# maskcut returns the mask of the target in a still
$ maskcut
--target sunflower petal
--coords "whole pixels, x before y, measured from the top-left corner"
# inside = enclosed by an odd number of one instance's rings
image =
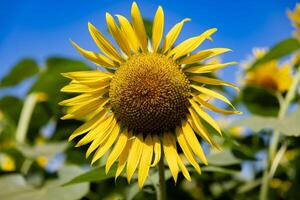
[[[75,130],[71,135],[68,140],[70,141],[74,139],[74,138],[87,132],[94,128],[103,120],[106,113],[106,110],[102,110],[101,112],[96,115],[91,119],[86,122]]]
[[[231,49],[225,48],[211,48],[213,49],[202,50],[196,53],[186,57],[179,61],[180,64],[191,64],[202,61],[202,60],[210,58],[215,56],[226,52],[231,51]]]
[[[88,23],[88,28],[92,37],[99,48],[99,49],[103,51],[103,53],[104,53],[115,61],[119,63],[122,63],[124,60],[120,55],[118,52],[112,45],[104,36],[101,32],[96,29],[91,23]]]
[[[179,155],[177,153],[177,161],[178,165],[182,172],[185,178],[189,181],[191,181],[191,178],[189,173],[187,169],[183,163]]]
[[[156,12],[153,23],[152,37],[152,41],[153,51],[156,52],[159,46],[163,35],[164,25],[164,14],[163,10],[161,6],[159,6]]]
[[[152,164],[151,163],[151,167],[153,167],[157,165],[161,158],[161,147],[160,138],[158,136],[154,135],[153,138],[154,154],[154,160]]]
[[[214,64],[210,64],[201,66],[197,66],[186,68],[183,69],[184,72],[195,73],[208,73],[228,66],[231,65],[237,64],[237,62],[226,62],[228,63]]]
[[[234,89],[238,92],[240,91],[238,87],[233,84],[232,84],[228,82],[212,78],[203,76],[190,76],[189,79],[196,82],[205,84],[214,85],[219,85],[232,87]]]
[[[128,181],[129,183],[137,167],[140,162],[141,157],[142,153],[143,145],[143,136],[144,135],[140,134],[134,139],[132,146],[132,147],[130,150],[129,157],[128,155],[127,168],[126,170],[127,178]]]
[[[188,160],[198,173],[201,174],[201,170],[200,167],[195,159],[195,158],[188,144],[187,143],[181,128],[177,128],[176,130],[176,134],[177,140],[183,152],[187,158]]]
[[[226,114],[241,114],[241,112],[234,110],[228,110],[222,109],[207,102],[203,100],[199,97],[195,96],[194,99],[195,100],[200,104],[209,109],[215,112]]]
[[[152,136],[150,135],[148,135],[145,140],[143,146],[143,152],[141,157],[140,166],[139,164],[138,179],[138,183],[140,188],[144,187],[143,186],[149,171],[151,163],[153,152],[153,147]]]
[[[178,23],[170,30],[166,36],[166,37],[163,44],[162,51],[164,53],[166,53],[172,46],[176,40],[181,31],[183,26],[185,22],[190,21],[190,19],[189,18],[185,18],[185,19]]]
[[[228,99],[224,96],[214,91],[207,88],[192,84],[190,86],[200,92],[207,95],[218,99],[226,103],[232,107],[234,108],[234,107]]]
[[[126,164],[127,159],[129,154],[129,150],[132,148],[132,144],[133,140],[132,138],[128,138],[126,145],[124,149],[121,153],[119,159],[118,165],[115,177],[117,180],[117,178],[122,172]]]
[[[93,70],[89,71],[78,71],[72,72],[60,73],[65,77],[71,79],[78,80],[76,81],[87,80],[101,78],[106,77],[110,77],[110,79],[112,75],[111,73],[98,70]]]
[[[126,128],[123,133],[121,133],[116,144],[115,145],[112,151],[108,157],[106,163],[105,169],[106,175],[109,171],[109,170],[113,164],[118,158],[123,151],[126,146],[128,139],[131,137],[128,132]]]
[[[195,100],[191,100],[191,99],[189,100],[192,106],[192,107],[200,117],[208,123],[221,135],[222,135],[221,131],[219,126],[213,118],[208,114],[204,111],[202,109],[198,104],[193,101]]]
[[[174,55],[173,59],[175,60],[191,52],[197,48],[204,40],[210,37],[213,33],[217,31],[217,30],[218,29],[214,28],[206,31],[200,35],[192,38],[190,38],[184,41],[170,51],[168,54],[169,57],[173,55]]]
[[[175,141],[174,138],[171,133],[164,133],[163,140],[163,148],[165,157],[170,169],[172,175],[175,182],[177,181],[178,173],[179,170],[177,160],[177,150],[175,145]]]
[[[108,13],[106,13],[106,19],[108,28],[110,32],[121,49],[128,57],[129,55],[130,57],[131,53],[130,47],[126,39],[124,34],[116,24],[114,18]]]
[[[208,164],[204,153],[200,144],[193,130],[190,126],[187,121],[185,121],[182,123],[182,127],[183,133],[187,142],[195,154],[200,158],[202,162],[206,165]]]
[[[142,48],[145,53],[147,50],[147,42],[148,44],[146,30],[144,24],[143,19],[141,15],[140,11],[136,3],[137,2],[133,2],[131,9],[132,23],[133,29],[134,29],[137,36],[140,42]]]
[[[117,123],[112,131],[103,143],[101,143],[101,144],[95,153],[92,160],[92,164],[104,155],[113,144],[114,143],[116,139],[119,134],[120,130],[120,125]]]
[[[122,31],[126,37],[125,38],[130,46],[136,54],[137,53],[139,52],[140,44],[140,43],[137,36],[130,23],[125,17],[120,15],[116,15],[117,19],[118,18],[121,28]]]
[[[81,55],[95,63],[97,65],[107,67],[116,67],[116,64],[110,59],[105,56],[98,53],[92,51],[88,51],[82,48],[75,43],[76,42],[71,41],[72,45],[79,51]]]

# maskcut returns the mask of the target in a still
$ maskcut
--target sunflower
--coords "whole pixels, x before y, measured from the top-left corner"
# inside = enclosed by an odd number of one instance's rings
[[[82,136],[76,146],[89,145],[86,155],[87,157],[93,153],[92,164],[106,153],[106,173],[110,170],[113,163],[117,162],[116,179],[126,167],[126,175],[129,183],[136,170],[138,170],[138,183],[141,188],[147,177],[150,168],[156,166],[161,159],[165,158],[175,182],[180,170],[186,179],[191,180],[189,173],[182,159],[177,150],[177,142],[186,158],[199,174],[201,171],[196,156],[207,166],[207,160],[196,134],[209,144],[216,146],[204,124],[212,126],[221,135],[221,130],[216,122],[204,109],[227,114],[235,114],[239,112],[234,109],[230,110],[224,110],[215,106],[203,99],[201,95],[208,96],[218,99],[230,105],[230,101],[223,95],[205,87],[207,85],[230,86],[237,90],[239,89],[230,83],[205,76],[205,74],[235,63],[201,64],[204,60],[229,51],[227,48],[219,48],[207,49],[192,53],[196,48],[213,34],[217,29],[210,29],[201,34],[186,40],[175,46],[173,46],[183,26],[189,19],[184,19],[175,25],[163,39],[164,25],[164,13],[162,8],[158,6],[153,23],[151,43],[147,36],[145,26],[138,7],[134,1],[131,10],[132,22],[120,15],[115,15],[119,23],[107,12],[106,19],[109,31],[120,48],[119,50],[114,47],[103,34],[96,29],[91,23],[87,24],[89,31],[96,44],[103,53],[101,54],[83,49],[73,42],[74,47],[85,57],[97,65],[106,68],[105,70],[82,71],[65,73],[62,75],[72,80],[69,84],[62,88],[62,92],[75,93],[80,93],[78,96],[62,101],[61,105],[68,106],[66,115],[61,119],[82,119],[87,121],[72,133],[69,139],[72,140],[77,137]]]
[[[292,64],[288,62],[281,64],[276,60],[271,60],[271,61],[258,65],[257,67],[253,69],[249,69],[253,62],[249,61],[250,62],[245,62],[245,68],[249,70],[246,73],[246,77],[245,81],[246,85],[254,85],[259,86],[268,90],[282,93],[287,91],[289,88],[292,82]],[[251,59],[253,61],[254,61],[262,57],[267,53],[266,49],[255,48],[253,51],[253,55]]]
[[[300,38],[300,4],[298,3],[297,3],[294,11],[289,10],[288,12],[288,16],[290,19],[293,25],[296,29],[295,35],[299,40]]]

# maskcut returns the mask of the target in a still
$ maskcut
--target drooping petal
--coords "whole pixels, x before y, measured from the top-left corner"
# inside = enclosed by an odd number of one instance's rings
[[[173,56],[174,61],[175,60],[191,52],[197,48],[204,40],[209,38],[213,33],[217,31],[217,30],[218,29],[214,28],[206,31],[200,35],[192,38],[190,38],[184,41],[174,48],[168,53],[168,57]]]
[[[194,98],[198,103],[211,110],[215,112],[217,112],[225,114],[241,114],[241,112],[234,110],[228,110],[222,109],[207,102],[203,100],[199,97],[195,96]]]
[[[116,24],[114,18],[108,13],[106,13],[106,19],[108,27],[108,28],[110,32],[121,49],[129,58],[131,54],[131,52],[130,47],[128,42],[124,34]]]
[[[228,63],[216,64],[210,64],[201,66],[197,66],[186,68],[183,69],[184,72],[194,73],[199,74],[204,73],[208,73],[216,70],[219,69],[226,67],[230,65],[237,64],[236,62],[226,62]]]
[[[125,17],[120,15],[116,15],[119,21],[121,28],[122,31],[126,37],[125,38],[133,51],[136,53],[138,53],[141,45],[135,32],[132,27],[130,23]]]
[[[138,183],[140,188],[142,188],[146,179],[150,168],[153,152],[153,147],[152,136],[150,135],[148,135],[145,140],[143,146],[143,152],[141,157],[140,166],[139,164],[138,179]]]
[[[137,36],[139,40],[142,47],[142,50],[145,52],[147,52],[147,43],[148,41],[146,31],[144,24],[143,19],[140,13],[140,11],[136,3],[137,2],[133,2],[131,9],[132,23],[133,29],[134,29]]]
[[[211,116],[204,111],[202,109],[196,102],[193,102],[195,101],[191,99],[189,100],[192,106],[192,107],[201,118],[209,124],[221,135],[222,135],[221,130],[219,126]]]
[[[112,131],[105,140],[105,141],[102,142],[97,150],[94,155],[91,163],[93,164],[96,161],[104,155],[113,144],[117,138],[118,134],[119,136],[120,129],[120,125],[117,123]]]
[[[167,133],[169,132],[163,134],[163,148],[165,157],[170,169],[172,175],[175,182],[177,181],[178,173],[179,170],[177,160],[177,152],[175,140],[171,133]]]
[[[123,151],[126,146],[128,140],[131,136],[128,132],[126,128],[120,135],[112,151],[109,155],[106,162],[105,170],[106,174],[110,171],[109,170],[113,164],[118,158]]]
[[[226,103],[232,107],[234,108],[234,107],[228,99],[224,96],[214,91],[207,88],[192,84],[190,84],[191,87],[202,93],[207,95],[218,99]]]
[[[86,144],[93,141],[98,140],[98,138],[102,139],[105,135],[105,133],[108,129],[109,127],[114,126],[114,125],[116,122],[115,118],[114,120],[114,115],[110,115],[107,119],[103,120],[102,123],[98,124],[96,128],[92,130],[83,137],[76,145],[76,147],[78,147]]]
[[[211,48],[213,49],[202,50],[196,53],[186,57],[179,61],[180,64],[191,64],[202,61],[202,60],[210,58],[215,56],[232,50],[228,49],[229,48]]]
[[[115,61],[119,63],[122,63],[124,60],[118,52],[109,41],[105,38],[103,34],[99,31],[90,23],[88,23],[88,28],[92,37],[99,48],[104,53]]]
[[[185,22],[190,21],[190,19],[189,18],[185,18],[185,19],[175,25],[168,33],[165,38],[162,49],[162,53],[166,53],[172,46],[176,40],[181,31],[183,26]]]
[[[162,39],[164,28],[164,14],[163,10],[161,6],[159,6],[156,12],[153,23],[152,36],[152,41],[153,51],[156,53]]]
[[[238,92],[240,91],[238,87],[233,84],[232,84],[228,82],[212,78],[203,76],[189,76],[189,79],[193,81],[205,84],[214,85],[219,85],[232,87],[234,89]]]
[[[131,179],[137,167],[140,162],[141,157],[142,153],[143,145],[143,136],[144,135],[140,134],[134,139],[132,146],[132,147],[130,150],[128,158],[126,171],[128,183]]]
[[[106,113],[106,110],[102,110],[102,111],[86,122],[75,130],[71,135],[68,140],[70,141],[74,139],[76,137],[85,133],[89,131],[95,127],[103,120]]]
[[[176,131],[177,140],[184,154],[188,160],[198,173],[201,174],[201,170],[200,167],[195,159],[193,154],[188,144],[187,143],[181,128],[177,128]]]
[[[126,164],[127,159],[129,154],[130,149],[132,148],[132,144],[134,140],[131,136],[127,141],[126,145],[124,149],[120,155],[117,169],[115,177],[116,178],[121,174]],[[130,135],[132,135],[131,133]]]
[[[160,138],[156,135],[154,135],[153,138],[154,154],[154,160],[152,164],[151,163],[151,167],[153,167],[157,165],[161,158],[161,145]]]
[[[208,163],[202,148],[193,130],[190,126],[187,121],[183,121],[182,126],[183,133],[187,142],[193,151],[201,160],[206,166]]]
[[[82,48],[75,43],[76,42],[71,41],[72,44],[80,53],[82,55],[86,58],[90,60],[97,65],[105,67],[110,67],[114,68],[117,67],[115,63],[110,59],[105,56],[98,53],[92,51],[88,51]]]
[[[191,181],[191,178],[189,173],[187,169],[181,159],[179,155],[177,153],[177,161],[178,165],[182,172],[185,178],[189,181]]]

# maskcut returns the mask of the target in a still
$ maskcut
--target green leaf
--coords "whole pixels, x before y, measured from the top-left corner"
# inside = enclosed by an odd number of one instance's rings
[[[0,111],[2,112],[17,125],[18,121],[21,109],[22,109],[23,103],[21,99],[11,96],[5,96],[0,99]]]
[[[152,37],[152,33],[153,21],[149,19],[144,19],[146,18],[143,19],[146,31],[147,36],[150,38]]]
[[[18,199],[27,200],[38,200],[42,199],[53,200],[61,199],[70,200],[75,200],[83,198],[87,194],[89,190],[89,184],[85,183],[69,186],[62,187],[61,184],[65,182],[71,178],[83,172],[79,167],[73,166],[65,166],[58,172],[59,178],[47,181],[42,187],[35,187],[27,182],[22,175],[18,174],[11,174],[0,177],[0,184],[1,190],[0,195],[0,199],[11,200],[20,200]]]
[[[13,67],[12,68],[10,72],[1,80],[0,81],[0,88],[12,86],[14,86],[29,78],[33,76],[39,72],[39,68],[36,63],[33,59],[24,59],[21,61]]]
[[[207,156],[207,160],[209,164],[209,165],[220,166],[226,166],[240,164],[241,162],[241,160],[235,157],[233,153],[229,150],[223,150],[223,151],[216,153],[210,154]]]
[[[250,70],[254,69],[256,67],[261,64],[275,59],[279,59],[285,56],[289,55],[300,48],[300,44],[298,40],[294,38],[289,38],[282,41],[271,48],[266,55],[256,61],[249,69]]]
[[[113,165],[107,175],[105,172],[105,166],[98,167],[91,170],[74,178],[68,182],[63,185],[68,185],[85,182],[94,182],[101,181],[114,177],[117,169],[117,165]]]
[[[41,156],[51,157],[59,153],[63,152],[67,149],[68,145],[68,143],[66,142],[56,142],[58,143],[53,143],[39,144],[32,147],[27,145],[21,145],[17,146],[17,149],[21,152],[27,157],[34,158]]]
[[[241,92],[241,100],[242,100],[249,111],[254,114],[266,116],[276,116],[278,112],[279,108],[279,103],[277,99],[270,91],[266,90],[263,88],[255,86],[246,86]]]
[[[60,109],[58,105],[59,102],[68,97],[65,93],[61,93],[60,90],[62,87],[69,83],[69,80],[60,74],[64,72],[76,71],[91,70],[91,68],[82,62],[65,58],[60,58],[54,57],[48,59],[46,63],[46,67],[41,73],[32,87],[29,91],[29,93],[34,92],[45,92],[48,96],[48,103],[53,113],[55,113],[59,118],[60,114]]]
[[[300,136],[300,125],[299,121],[300,117],[300,108],[289,115],[282,119],[278,119],[274,117],[273,117],[252,116],[247,118],[237,120],[232,123],[231,126],[246,126],[253,130],[253,131],[258,132],[264,129],[272,129],[280,132],[287,136]]]

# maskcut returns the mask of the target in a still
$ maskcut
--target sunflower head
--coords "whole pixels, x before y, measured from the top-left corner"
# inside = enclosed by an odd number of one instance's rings
[[[210,39],[216,28],[210,29],[201,34],[185,40],[175,46],[175,42],[183,26],[189,19],[184,19],[177,23],[163,38],[164,28],[164,13],[162,8],[158,7],[153,21],[152,38],[147,38],[146,30],[137,4],[133,2],[131,10],[132,22],[120,15],[116,15],[118,22],[107,12],[106,17],[108,29],[120,48],[114,47],[108,40],[96,27],[89,23],[88,27],[91,35],[102,54],[83,49],[73,42],[74,47],[85,57],[97,65],[103,67],[108,70],[96,70],[64,73],[63,75],[73,81],[62,89],[63,92],[79,93],[79,95],[61,102],[60,104],[68,107],[67,112],[63,119],[80,119],[86,121],[72,133],[70,140],[81,137],[76,146],[88,144],[87,157],[93,153],[92,164],[107,153],[106,173],[116,161],[117,165],[116,178],[126,169],[127,180],[130,181],[134,173],[138,168],[138,183],[142,188],[151,167],[155,167],[164,155],[175,181],[180,170],[188,180],[192,179],[177,150],[178,143],[186,158],[200,174],[201,170],[196,158],[200,158],[204,164],[208,164],[196,134],[205,141],[212,145],[217,147],[203,123],[204,121],[221,134],[221,130],[218,125],[205,109],[226,114],[238,114],[236,110],[225,110],[213,105],[206,99],[218,99],[232,106],[230,102],[225,96],[205,87],[207,85],[228,86],[238,90],[238,88],[230,83],[206,76],[206,74],[235,63],[206,62],[206,60],[231,50],[224,48],[215,48],[195,51],[205,40]]]
[[[291,72],[292,68],[292,64],[288,63],[285,63],[280,65],[278,61],[277,60],[273,60],[259,65],[257,67],[246,72],[246,85],[255,85],[259,86],[268,90],[282,92],[284,92],[288,90],[292,82],[292,77]],[[265,55],[266,51],[253,51],[256,52],[253,56],[254,60],[258,59]]]

